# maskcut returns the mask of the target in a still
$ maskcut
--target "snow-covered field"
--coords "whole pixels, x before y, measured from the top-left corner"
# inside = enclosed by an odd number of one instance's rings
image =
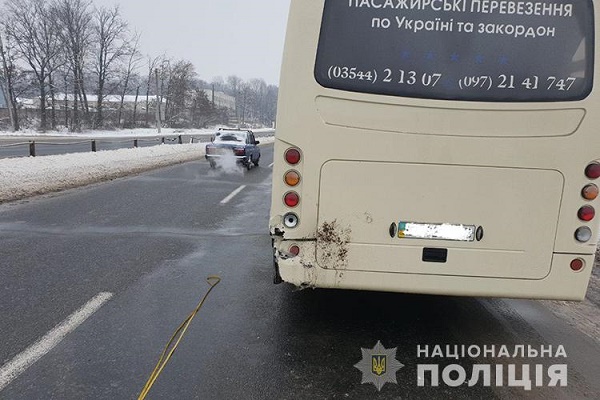
[[[173,136],[181,135],[196,136],[210,135],[215,133],[219,127],[207,129],[184,129],[162,128],[160,135],[155,128],[147,129],[99,130],[80,132],[82,133],[73,133],[66,131],[54,131],[45,133],[41,133],[34,130],[27,129],[16,132],[0,131],[0,137],[37,137],[51,137],[74,138],[117,138],[140,137]],[[262,129],[254,129],[253,133],[271,133],[275,130],[268,128]]]
[[[35,195],[49,193],[117,178],[157,168],[195,160],[201,160],[205,153],[205,144],[186,144],[182,145],[163,145],[151,147],[105,151],[94,153],[81,153],[39,157],[16,158],[0,160],[0,202],[4,202],[21,199]],[[260,138],[261,144],[273,143],[274,137]]]

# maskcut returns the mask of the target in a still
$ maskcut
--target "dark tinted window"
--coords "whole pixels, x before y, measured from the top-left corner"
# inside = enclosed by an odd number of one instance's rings
[[[553,1],[423,0],[326,0],[315,69],[315,79],[324,87],[349,91],[421,98],[476,101],[568,101],[584,99],[591,92],[593,79],[594,39],[593,5],[591,0]]]
[[[216,137],[216,141],[233,141],[240,142],[245,141],[245,137],[241,134],[221,134]]]

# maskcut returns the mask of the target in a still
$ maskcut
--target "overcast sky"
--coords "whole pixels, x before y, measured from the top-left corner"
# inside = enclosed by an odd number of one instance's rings
[[[213,77],[220,76],[237,75],[246,80],[253,78],[262,78],[270,84],[278,84],[287,17],[290,0],[92,0],[96,6],[111,6],[118,4],[125,19],[130,23],[131,27],[142,33],[141,44],[141,52],[155,56],[165,53],[172,58],[190,60],[195,65],[198,77],[210,82]]]

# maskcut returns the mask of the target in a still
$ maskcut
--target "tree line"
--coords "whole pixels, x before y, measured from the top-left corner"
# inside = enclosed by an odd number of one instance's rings
[[[253,79],[247,82],[236,76],[218,77],[209,82],[199,79],[195,67],[190,61],[170,58],[165,55],[143,55],[140,50],[141,35],[132,30],[117,6],[109,7],[96,7],[91,0],[6,0],[1,10],[0,31],[0,88],[7,103],[8,119],[12,130],[19,130],[23,125],[44,131],[65,127],[74,132],[85,129],[125,128],[159,126],[181,128],[199,128],[214,124],[269,125],[275,120],[278,88],[260,79]],[[19,98],[33,98],[35,113],[33,118],[19,102]]]

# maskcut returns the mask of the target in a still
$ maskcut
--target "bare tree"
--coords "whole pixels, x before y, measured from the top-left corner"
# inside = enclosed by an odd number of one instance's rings
[[[61,96],[58,101],[62,102],[62,107],[64,110],[63,126],[67,128],[73,125],[70,124],[71,119],[68,111],[70,106],[70,88],[74,87],[73,78],[73,74],[69,60],[69,55],[64,51],[61,56],[61,63],[55,74],[56,78],[53,77],[53,81],[55,80],[58,82],[52,86],[60,87]]]
[[[19,119],[17,111],[17,105],[14,87],[14,67],[13,58],[9,48],[5,48],[2,38],[2,32],[0,32],[0,56],[2,64],[1,84],[4,95],[8,105],[12,131],[18,131],[20,128]]]
[[[157,110],[158,110],[159,121],[167,121],[167,111],[170,107],[171,96],[169,95],[171,88],[171,78],[172,74],[171,59],[166,58],[163,59],[160,67],[160,71],[159,75],[160,79],[160,84],[157,80],[157,93],[160,93],[158,104]],[[165,113],[161,114],[161,108],[164,103],[164,112]]]
[[[40,97],[40,130],[45,131],[47,127],[47,100],[48,78],[58,63],[54,62],[60,54],[61,46],[56,32],[49,17],[50,12],[44,0],[8,0],[6,4],[7,34],[17,46],[19,58],[26,62],[31,69],[36,78]]]
[[[55,0],[53,11],[53,17],[57,22],[60,27],[59,34],[67,52],[73,75],[74,92],[73,105],[73,114],[71,130],[76,131],[81,130],[81,122],[79,112],[79,100],[83,102],[83,107],[86,113],[86,119],[89,119],[89,107],[85,91],[84,80],[84,73],[85,59],[86,55],[89,51],[92,21],[91,4],[90,0]]]
[[[267,88],[265,103],[265,107],[266,115],[265,113],[266,122],[274,125],[276,120],[277,111],[278,95],[278,87],[275,85],[269,85]]]
[[[51,120],[51,129],[54,130],[57,128],[57,118],[56,114],[57,104],[56,95],[56,91],[58,87],[55,81],[55,76],[57,71],[64,65],[61,58],[60,57],[50,63],[50,70],[48,74],[48,89],[50,94]]]
[[[243,82],[242,79],[234,75],[230,75],[232,76],[227,77],[228,89],[230,95],[234,97],[235,101],[235,112],[236,118],[239,123],[240,115],[240,108],[238,105],[240,98],[240,92],[241,86]]]
[[[251,113],[249,107],[248,107],[251,94],[251,88],[249,83],[242,82],[239,89],[241,104],[241,124],[246,126],[246,121],[248,117],[251,117]],[[236,109],[237,107],[237,103],[236,101]]]
[[[102,7],[96,10],[94,16],[95,23],[93,26],[93,37],[96,48],[94,67],[97,78],[97,82],[96,93],[97,97],[95,127],[98,128],[103,126],[104,122],[103,107],[103,103],[105,95],[105,88],[107,81],[113,72],[113,67],[126,55],[128,48],[128,44],[125,39],[125,35],[128,30],[128,23],[122,19],[118,5],[113,7],[109,9]]]
[[[138,102],[141,86],[141,81],[138,80],[138,83],[136,87],[136,92],[135,97],[133,114],[132,119],[132,127],[135,128],[137,127],[137,116]]]
[[[128,51],[128,55],[129,55],[125,70],[124,78],[122,82],[122,87],[119,107],[118,110],[118,117],[117,119],[119,124],[122,125],[122,115],[124,103],[124,99],[128,91],[132,75],[134,71],[138,69],[141,63],[142,59],[139,49],[140,34],[136,33],[133,37],[130,45]]]
[[[258,122],[262,124],[265,123],[266,107],[266,103],[267,85],[265,81],[261,79],[253,79],[249,81],[250,96],[249,103],[249,107],[251,111],[253,121]]]

